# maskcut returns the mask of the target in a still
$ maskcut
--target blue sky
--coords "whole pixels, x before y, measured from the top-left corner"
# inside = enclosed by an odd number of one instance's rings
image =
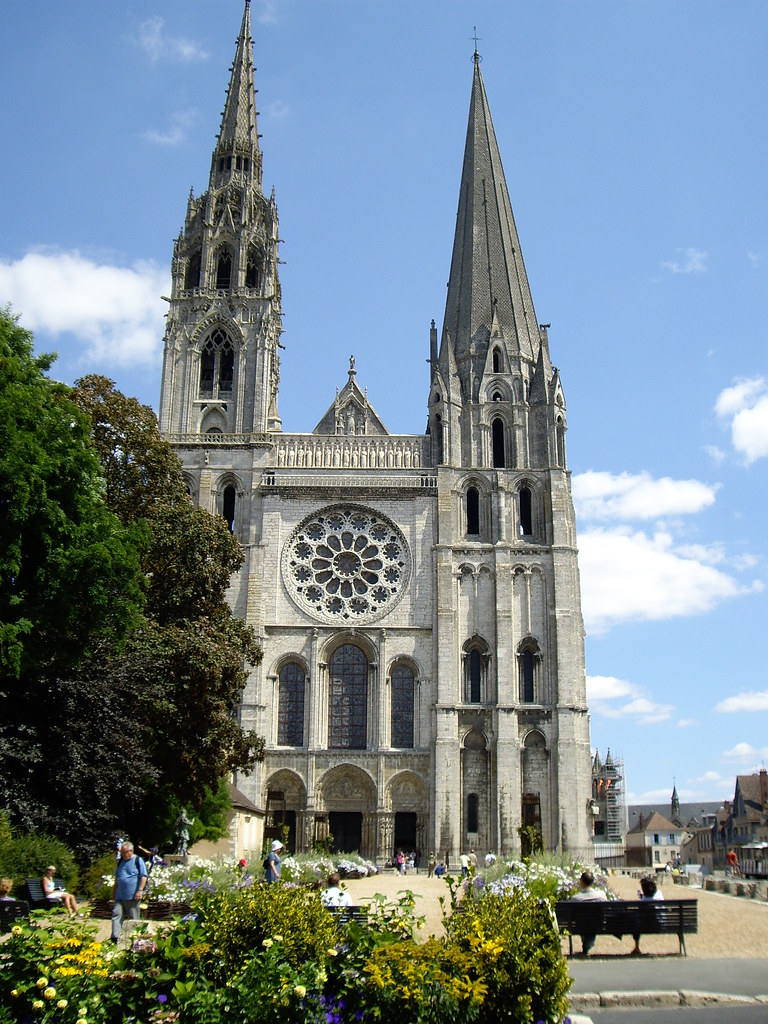
[[[285,431],[311,431],[345,381],[349,355],[355,353],[359,382],[391,432],[423,432],[426,417],[429,320],[442,323],[471,83],[474,30],[538,319],[548,323],[552,360],[561,370],[568,407],[568,453],[577,507],[593,745],[625,760],[629,802],[667,800],[675,781],[681,800],[719,800],[732,796],[735,777],[768,762],[768,700],[764,640],[768,623],[768,531],[765,506],[768,459],[768,106],[768,4],[756,2],[469,0],[252,0],[265,192],[275,188],[280,220],[284,325],[280,410]],[[242,0],[135,0],[122,4],[41,2],[4,4],[0,54],[0,90],[4,96],[0,294],[36,334],[39,351],[59,351],[55,374],[65,380],[100,371],[156,409],[172,242],[182,226],[189,190],[204,191],[242,12]]]

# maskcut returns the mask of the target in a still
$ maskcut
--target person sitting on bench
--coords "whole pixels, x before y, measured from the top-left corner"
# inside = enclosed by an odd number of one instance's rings
[[[655,880],[649,876],[643,876],[640,881],[640,889],[638,896],[641,901],[663,901],[664,897],[662,893],[657,887]],[[640,938],[640,934],[634,934],[633,937],[635,945],[632,951],[633,956],[641,954],[639,942]]]
[[[46,898],[51,905],[55,905],[63,903],[72,918],[79,913],[79,908],[73,895],[69,893],[63,888],[57,888],[54,882],[54,878],[56,871],[56,866],[50,865],[46,869],[44,874],[41,879],[41,884]]]
[[[594,877],[591,871],[585,870],[580,877],[580,891],[570,898],[572,901],[581,902],[602,902],[608,900],[604,890],[594,888]],[[582,955],[587,956],[595,943],[596,935],[581,935],[582,947]]]

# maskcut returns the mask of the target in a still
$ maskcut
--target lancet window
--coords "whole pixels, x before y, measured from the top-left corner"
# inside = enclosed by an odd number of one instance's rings
[[[303,746],[304,730],[305,674],[302,665],[296,662],[289,662],[280,668],[278,688],[278,728],[277,743],[281,746]]]
[[[346,644],[335,650],[329,661],[329,749],[366,749],[368,687],[368,660],[362,650],[354,645]]]
[[[213,399],[230,398],[233,390],[234,358],[234,349],[228,335],[218,327],[211,335],[202,350],[200,361],[199,397]]]
[[[411,749],[414,745],[414,697],[415,685],[414,674],[411,668],[406,665],[397,665],[392,669],[391,678],[391,747]]]

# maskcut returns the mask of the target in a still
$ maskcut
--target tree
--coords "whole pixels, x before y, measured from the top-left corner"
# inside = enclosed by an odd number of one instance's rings
[[[151,841],[143,825],[175,802],[200,807],[230,771],[249,769],[263,754],[263,740],[242,730],[234,715],[249,664],[257,661],[261,653],[252,631],[233,616],[224,599],[230,576],[241,565],[242,553],[223,520],[197,508],[189,501],[178,461],[159,435],[153,411],[120,394],[106,378],[87,377],[71,390],[45,376],[53,357],[34,357],[31,337],[7,311],[0,316],[0,498],[6,526],[0,534],[0,690],[5,708],[0,724],[0,800],[18,824],[60,836],[83,856],[92,856],[124,828]]]
[[[45,376],[54,358],[48,354],[34,358],[32,337],[6,309],[0,312],[0,501],[4,528],[0,532],[0,667],[6,681],[39,671],[52,663],[75,663],[99,641],[109,637],[114,643],[139,616],[143,600],[138,536],[107,508],[101,495],[100,466],[89,440],[89,422],[69,399],[69,389]]]
[[[141,725],[148,742],[152,773],[147,772],[144,805],[124,817],[143,833],[149,823],[146,804],[162,805],[182,803],[197,809],[223,777],[236,770],[249,770],[263,757],[264,739],[242,729],[233,714],[247,678],[246,666],[259,662],[262,652],[251,629],[233,615],[225,599],[231,575],[242,565],[242,550],[223,519],[193,505],[187,495],[179,461],[160,435],[153,411],[120,394],[108,378],[91,376],[78,381],[73,396],[79,407],[91,417],[92,437],[107,479],[106,503],[124,522],[140,526],[147,532],[142,560],[147,586],[144,621],[106,670],[121,691],[140,695]]]

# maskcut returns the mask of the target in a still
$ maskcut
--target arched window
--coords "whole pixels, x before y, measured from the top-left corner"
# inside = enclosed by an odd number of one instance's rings
[[[185,275],[184,287],[188,290],[199,288],[200,284],[201,264],[201,253],[199,250],[191,254],[188,260]]]
[[[522,642],[518,650],[519,699],[521,703],[533,703],[540,702],[540,698],[536,699],[539,688],[537,684],[541,661],[541,657],[537,641],[529,637]]]
[[[231,287],[232,265],[232,255],[226,250],[220,253],[217,260],[216,271],[216,290],[227,290]]]
[[[481,699],[481,689],[482,665],[480,652],[476,649],[472,649],[469,654],[469,703],[480,703]]]
[[[466,831],[469,833],[478,833],[478,796],[474,792],[467,795],[467,824]]]
[[[234,359],[234,349],[228,335],[218,327],[210,336],[201,352],[199,394],[199,398],[227,399],[231,397],[233,389]]]
[[[397,665],[392,669],[391,678],[391,747],[410,749],[414,747],[414,672],[406,665]]]
[[[492,464],[493,468],[505,468],[505,434],[503,421],[497,417],[492,422]]]
[[[473,536],[480,534],[479,505],[479,494],[476,488],[470,487],[466,493],[466,511],[467,535]]]
[[[433,450],[434,464],[438,465],[442,464],[444,460],[443,441],[443,426],[441,417],[439,414],[434,417],[434,432],[432,440]]]
[[[289,662],[280,669],[278,689],[278,718],[277,743],[281,746],[303,746],[304,726],[305,678],[304,669],[299,663]]]
[[[234,532],[236,500],[236,489],[232,484],[228,484],[224,489],[222,497],[222,514],[228,525],[230,532]]]
[[[259,287],[259,265],[256,254],[254,250],[249,250],[246,268],[245,283],[246,287],[255,289]]]
[[[530,489],[524,486],[519,489],[519,531],[521,536],[529,536],[533,534],[532,525],[532,495]]]
[[[556,426],[557,465],[562,468],[566,468],[565,439],[565,427],[562,418],[558,416]]]
[[[346,644],[334,651],[329,662],[329,749],[366,749],[368,686],[368,661],[362,650],[352,644]]]
[[[497,373],[501,372],[501,355],[499,349],[495,347],[492,354],[492,364],[493,372]]]
[[[520,687],[521,691],[520,698],[522,703],[533,703],[534,697],[534,658],[532,650],[525,650],[522,654],[520,664]]]

